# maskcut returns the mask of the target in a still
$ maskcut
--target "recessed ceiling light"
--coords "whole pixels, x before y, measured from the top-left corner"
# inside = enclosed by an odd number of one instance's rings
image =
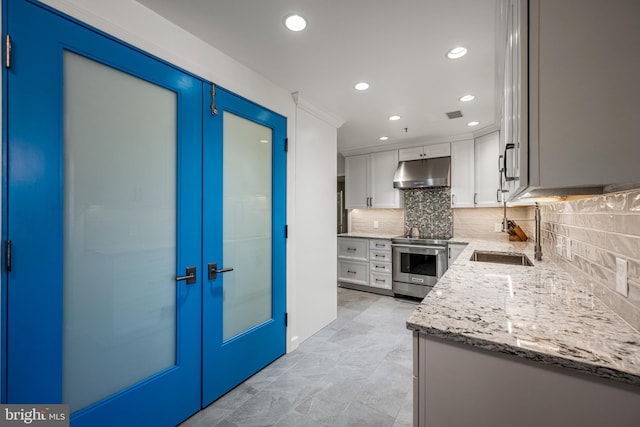
[[[476,126],[481,122],[475,121],[470,121],[472,122],[468,122],[467,125],[468,126]]]
[[[354,87],[356,90],[363,91],[368,89],[369,88],[369,84],[365,82],[360,82],[356,84],[355,83]]]
[[[463,47],[459,46],[452,49],[447,52],[447,57],[450,59],[457,59],[462,57],[467,54],[467,49]]]
[[[397,115],[393,115],[389,117],[389,120],[394,121],[400,120],[401,116]]]
[[[390,138],[387,136],[381,136],[379,139],[379,140],[384,141],[388,140]]]
[[[465,95],[460,98],[458,99],[463,102],[467,102],[471,101],[476,98],[475,97],[474,95],[468,94],[469,95]]]
[[[284,24],[288,29],[292,31],[297,32],[301,31],[305,29],[307,24],[306,20],[302,16],[295,14],[287,15],[284,20]]]
[[[269,141],[265,139],[262,139],[258,142],[265,144],[267,144]]]

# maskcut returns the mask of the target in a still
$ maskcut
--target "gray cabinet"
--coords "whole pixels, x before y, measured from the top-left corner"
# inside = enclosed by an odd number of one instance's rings
[[[637,1],[604,2],[596,0],[574,1],[540,0],[503,0],[501,6],[507,29],[504,35],[504,71],[503,128],[507,161],[507,175],[517,177],[511,184],[516,184],[509,196],[582,194],[622,187],[628,183],[638,185],[640,176],[637,160],[640,156],[640,145],[637,141],[640,130],[640,106],[637,102],[640,96],[640,86],[636,83],[640,72],[640,56],[635,53],[640,42],[640,14]]]
[[[338,284],[343,287],[379,293],[387,295],[393,295],[392,290],[391,240],[382,239],[374,239],[351,237],[338,237]]]
[[[469,244],[465,243],[449,242],[447,246],[448,246],[448,266],[452,265],[453,263],[458,257],[466,247]]]

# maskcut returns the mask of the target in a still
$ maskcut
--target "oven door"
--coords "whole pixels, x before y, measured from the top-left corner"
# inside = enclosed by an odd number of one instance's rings
[[[437,246],[403,245],[402,244],[392,245],[392,261],[393,281],[426,286],[433,286],[443,274],[446,268],[446,252],[445,247]]]

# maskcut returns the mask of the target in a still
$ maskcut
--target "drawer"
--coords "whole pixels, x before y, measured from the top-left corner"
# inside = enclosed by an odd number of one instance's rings
[[[357,284],[368,285],[369,279],[369,263],[367,262],[348,261],[344,260],[338,260],[338,281],[343,282],[355,283]]]
[[[338,257],[341,258],[357,260],[368,261],[369,249],[369,240],[367,239],[339,237],[338,240]]]
[[[370,242],[370,248],[371,250],[382,251],[391,251],[391,241],[387,240],[371,239]]]
[[[370,274],[370,281],[369,285],[373,287],[381,288],[391,290],[392,288],[392,274],[372,272]]]
[[[392,263],[390,262],[384,262],[372,261],[371,260],[370,265],[371,272],[384,273],[391,274],[392,272]]]
[[[372,262],[392,262],[392,253],[390,252],[383,252],[376,250],[371,250],[370,253],[369,260]]]

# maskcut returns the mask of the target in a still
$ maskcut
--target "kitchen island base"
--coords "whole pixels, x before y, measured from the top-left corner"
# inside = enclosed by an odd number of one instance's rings
[[[547,427],[562,426],[637,426],[640,419],[640,391],[639,387],[585,375],[496,352],[492,352],[414,332],[414,427],[435,426],[441,427],[452,426],[498,427],[503,426],[543,426]]]

